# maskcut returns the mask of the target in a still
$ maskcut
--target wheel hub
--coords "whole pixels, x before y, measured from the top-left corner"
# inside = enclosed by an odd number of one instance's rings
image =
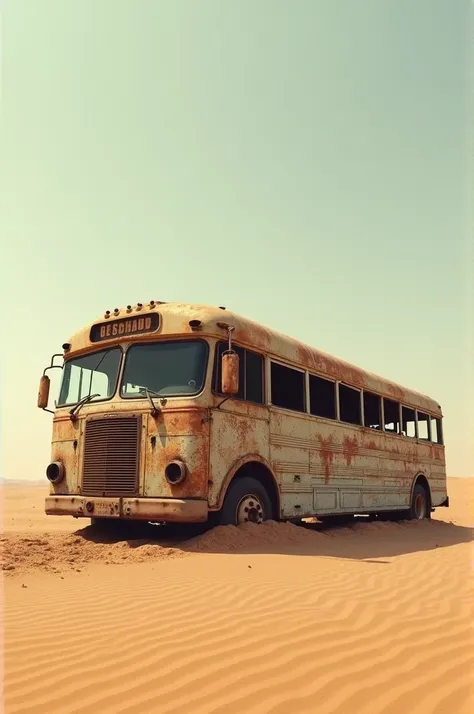
[[[242,499],[239,504],[237,510],[237,524],[239,525],[246,522],[258,523],[262,523],[264,519],[264,515],[262,503],[260,501],[256,496],[249,494]]]
[[[426,514],[426,505],[424,497],[420,494],[418,494],[415,499],[415,514],[417,519],[421,520],[425,518]]]

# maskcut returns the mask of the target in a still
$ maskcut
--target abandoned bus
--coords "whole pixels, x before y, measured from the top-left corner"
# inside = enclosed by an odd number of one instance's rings
[[[429,518],[434,508],[448,505],[441,408],[435,401],[220,308],[154,301],[112,311],[72,336],[42,375],[37,406],[49,411],[49,369],[62,369],[61,386],[54,410],[51,463],[45,468],[51,491],[44,506],[47,514],[90,518],[103,526],[120,521],[242,523],[316,516],[320,519],[361,514],[417,519]]]

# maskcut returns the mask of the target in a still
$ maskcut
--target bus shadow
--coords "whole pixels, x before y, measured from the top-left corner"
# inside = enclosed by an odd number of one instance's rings
[[[380,564],[390,564],[390,557],[439,549],[474,541],[474,528],[434,519],[423,521],[386,522],[382,521],[364,522],[364,519],[357,519],[349,526],[323,527],[319,524],[298,524],[269,522],[262,525],[247,524],[241,527],[222,526],[209,530],[202,526],[179,525],[161,526],[129,524],[133,527],[104,533],[92,526],[76,531],[77,535],[90,542],[105,544],[124,542],[132,549],[151,546],[190,553],[203,554],[209,553],[234,555],[243,554],[272,554],[325,557],[363,561]]]
[[[397,523],[389,522],[357,523],[348,527],[339,527],[316,530],[317,543],[311,544],[308,554],[341,559],[356,560],[380,564],[391,564],[391,559],[398,556],[436,550],[464,543],[472,543],[474,536],[473,528],[433,519],[429,521],[419,522],[406,521]],[[305,554],[306,547],[291,549],[291,553]]]

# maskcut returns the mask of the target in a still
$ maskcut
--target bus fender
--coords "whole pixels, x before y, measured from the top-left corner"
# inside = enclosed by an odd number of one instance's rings
[[[413,496],[413,492],[415,488],[415,485],[419,482],[427,489],[427,493],[429,501],[429,508],[431,508],[432,501],[431,488],[428,480],[425,474],[419,471],[415,476],[412,483],[410,491],[410,497],[409,504],[411,504]]]
[[[218,510],[222,507],[224,499],[231,482],[239,470],[248,463],[256,462],[262,464],[268,472],[274,482],[275,490],[277,494],[278,504],[278,511],[279,509],[279,486],[272,469],[269,464],[264,458],[257,454],[247,454],[234,462],[230,468],[221,486],[218,499],[216,505],[211,510]]]

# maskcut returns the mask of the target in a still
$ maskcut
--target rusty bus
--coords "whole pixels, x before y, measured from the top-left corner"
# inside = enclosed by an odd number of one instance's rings
[[[321,520],[360,514],[417,519],[429,518],[435,507],[448,506],[441,408],[435,400],[377,376],[221,308],[153,301],[112,311],[72,336],[46,369],[40,383],[38,406],[49,411],[49,369],[62,368],[61,387],[54,411],[51,462],[45,471],[51,487],[45,504],[46,514],[91,518],[97,524],[108,525],[122,521],[178,522],[224,524],[315,517]]]

